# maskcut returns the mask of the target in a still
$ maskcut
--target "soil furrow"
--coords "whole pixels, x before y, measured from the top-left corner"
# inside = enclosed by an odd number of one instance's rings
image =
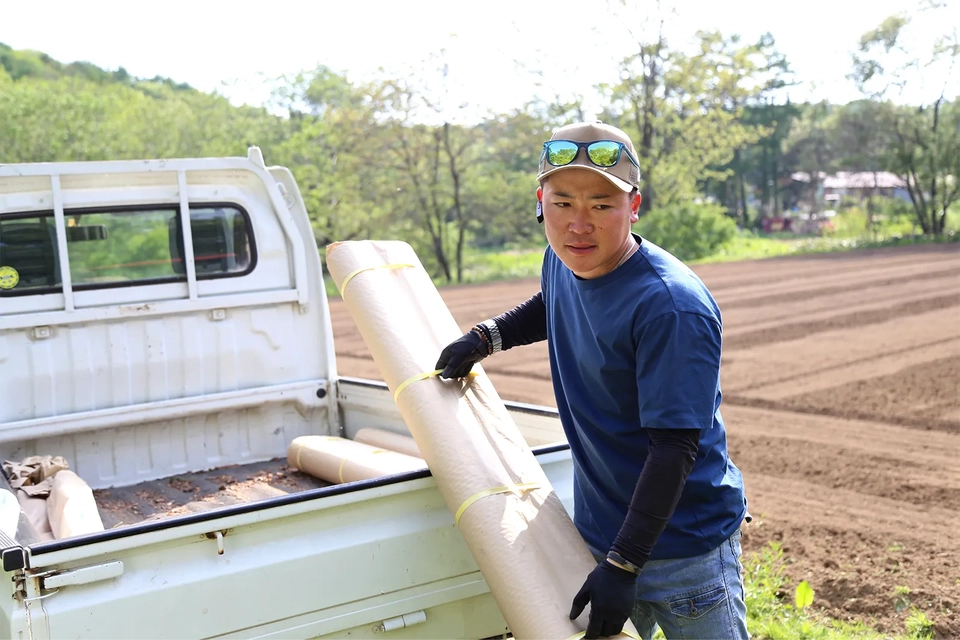
[[[960,305],[960,293],[950,295],[933,297],[913,302],[899,304],[879,309],[837,315],[829,318],[812,322],[804,321],[785,323],[780,326],[732,336],[725,338],[725,347],[735,349],[803,338],[814,334],[841,328],[861,327],[888,321],[895,318],[905,318],[936,310],[951,308]],[[960,319],[960,309],[956,315]]]

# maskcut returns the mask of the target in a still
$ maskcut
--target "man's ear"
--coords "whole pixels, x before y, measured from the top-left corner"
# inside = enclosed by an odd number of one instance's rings
[[[631,200],[631,223],[637,222],[639,218],[639,210],[642,200],[641,194],[638,191]]]
[[[536,218],[539,223],[543,224],[543,217],[542,194],[542,187],[538,187],[537,192]]]
[[[542,187],[538,187],[537,190],[537,200],[542,203],[542,198],[543,192]]]

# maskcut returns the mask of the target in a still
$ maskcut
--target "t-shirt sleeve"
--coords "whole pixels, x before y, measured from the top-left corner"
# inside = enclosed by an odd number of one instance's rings
[[[550,255],[552,252],[548,244],[544,251],[541,268],[541,292],[545,292],[549,281],[548,269],[550,268]]]
[[[713,425],[718,392],[721,350],[721,328],[714,319],[694,313],[673,311],[658,317],[639,328],[636,335],[637,381],[638,399],[641,427],[654,429],[703,429]]]

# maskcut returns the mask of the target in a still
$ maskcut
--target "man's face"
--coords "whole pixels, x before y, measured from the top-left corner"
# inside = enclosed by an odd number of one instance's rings
[[[565,265],[578,276],[588,279],[597,278],[613,270],[632,242],[630,232],[631,224],[637,221],[640,202],[639,194],[632,196],[622,191],[601,175],[589,170],[571,168],[548,176],[538,194],[542,198],[545,233],[550,246]]]

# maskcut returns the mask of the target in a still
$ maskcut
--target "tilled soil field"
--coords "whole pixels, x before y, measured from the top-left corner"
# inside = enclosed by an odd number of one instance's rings
[[[937,637],[960,639],[960,249],[957,244],[845,253],[698,266],[694,268],[717,298],[724,319],[723,414],[728,427],[731,455],[744,473],[754,523],[744,527],[744,550],[752,553],[777,540],[783,549],[789,581],[784,596],[792,600],[793,586],[806,579],[816,591],[815,604],[834,618],[864,621],[892,634],[902,633],[910,604],[919,608],[934,622]],[[483,362],[502,398],[555,407],[545,346],[541,343],[505,352]],[[463,329],[514,306],[539,290],[537,279],[444,288],[440,292]],[[344,305],[338,299],[331,302],[340,374],[382,379]]]

